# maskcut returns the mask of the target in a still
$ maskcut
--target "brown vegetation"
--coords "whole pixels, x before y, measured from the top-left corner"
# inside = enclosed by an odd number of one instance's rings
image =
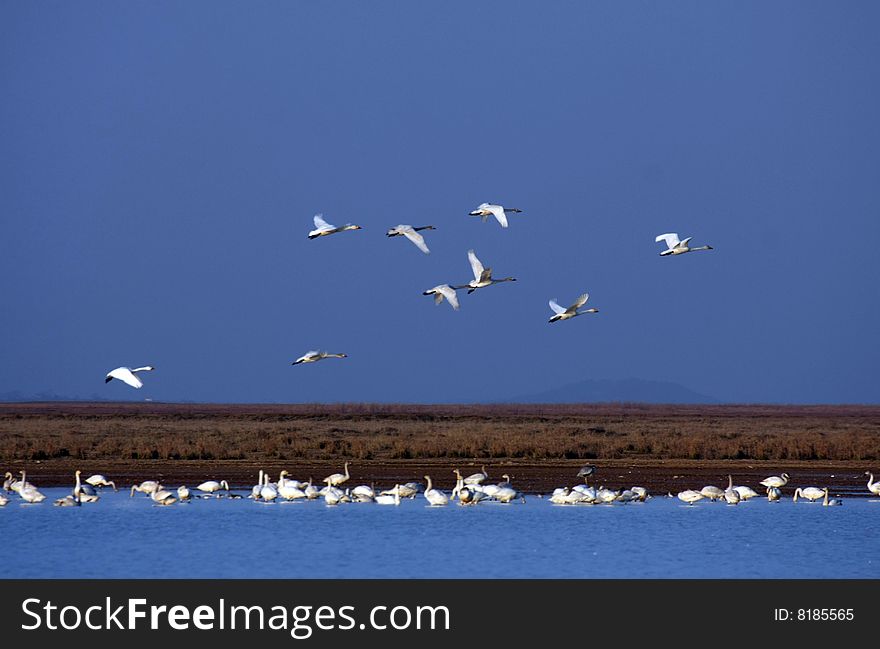
[[[110,474],[123,485],[148,478],[184,483],[222,477],[238,485],[253,484],[259,467],[276,474],[283,467],[302,479],[313,476],[317,479],[341,469],[342,460],[353,460],[353,481],[385,483],[418,479],[429,471],[442,488],[452,486],[451,467],[489,466],[493,479],[510,472],[523,490],[542,492],[573,481],[580,463],[598,464],[602,482],[615,488],[641,484],[656,493],[723,483],[729,471],[751,486],[767,475],[786,470],[805,484],[829,484],[853,494],[865,492],[862,473],[880,460],[880,407],[654,406],[635,404],[470,406],[352,405],[234,405],[54,403],[50,404],[0,404],[0,459],[9,471],[25,468],[45,486],[69,484],[74,469]]]

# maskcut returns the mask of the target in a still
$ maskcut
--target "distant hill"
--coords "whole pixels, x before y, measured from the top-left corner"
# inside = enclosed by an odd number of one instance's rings
[[[586,380],[541,392],[525,395],[505,401],[511,403],[575,403],[608,402],[669,403],[706,404],[719,403],[717,399],[694,391],[677,383],[630,378],[621,380]]]
[[[0,393],[0,402],[62,402],[77,401],[96,402],[109,400],[94,394],[88,397],[60,395],[52,392],[46,391],[33,394],[25,394],[17,390]]]

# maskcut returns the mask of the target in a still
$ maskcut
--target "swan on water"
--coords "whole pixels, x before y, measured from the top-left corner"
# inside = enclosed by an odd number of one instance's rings
[[[870,492],[876,496],[880,496],[880,481],[874,482],[874,475],[870,472],[866,471],[865,473],[868,477],[867,487]]]
[[[427,482],[427,486],[424,493],[424,497],[428,500],[430,506],[443,506],[448,504],[449,500],[446,494],[432,487],[432,481],[430,477],[426,475],[425,478]]]
[[[323,482],[327,483],[328,486],[336,487],[346,482],[350,479],[349,468],[349,463],[347,460],[344,464],[344,473],[338,473],[332,474],[323,479]]]
[[[115,491],[119,491],[116,487],[115,482],[108,480],[104,475],[100,474],[94,474],[85,479],[85,483],[89,484],[95,487],[104,487],[108,486],[112,487]]]
[[[787,473],[783,473],[779,476],[770,476],[758,483],[768,488],[770,487],[779,488],[785,486],[788,482],[790,477]]]
[[[705,497],[701,492],[693,490],[685,490],[677,494],[678,499],[688,504],[688,505],[692,505]]]
[[[842,500],[836,499],[830,499],[827,486],[824,490],[823,506],[838,506],[843,504]]]
[[[195,488],[198,490],[207,493],[214,493],[222,489],[223,490],[229,491],[229,487],[226,480],[219,481],[213,480],[209,480],[200,484]]]
[[[794,490],[793,502],[797,502],[798,498],[801,497],[810,501],[811,502],[818,500],[824,496],[824,490],[817,487],[810,486],[803,488],[799,487]]]

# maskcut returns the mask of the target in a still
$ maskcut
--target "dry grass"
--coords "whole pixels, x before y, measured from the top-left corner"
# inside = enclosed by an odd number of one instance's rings
[[[69,458],[78,460],[321,461],[349,459],[383,461],[448,459],[453,460],[522,461],[616,459],[876,461],[880,458],[880,406],[653,406],[638,404],[431,406],[369,404],[311,405],[231,405],[55,403],[51,404],[0,404],[0,459],[7,462]]]

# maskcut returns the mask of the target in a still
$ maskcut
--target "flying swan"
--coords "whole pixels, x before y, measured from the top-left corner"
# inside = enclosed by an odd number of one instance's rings
[[[481,203],[478,208],[468,213],[471,216],[476,216],[481,217],[484,224],[489,217],[494,215],[496,219],[503,228],[508,228],[508,223],[506,213],[520,213],[523,211],[515,208],[504,208],[503,206],[489,203]]]
[[[668,233],[659,235],[655,238],[655,242],[665,241],[668,249],[660,253],[660,256],[677,255],[695,251],[706,250],[712,250],[713,246],[689,247],[688,244],[692,236],[680,241],[677,233]]]
[[[308,237],[310,239],[314,239],[318,237],[325,236],[344,231],[362,229],[360,225],[347,224],[340,227],[333,226],[325,221],[322,214],[317,214],[313,217],[315,229],[309,232]]]
[[[599,309],[593,308],[587,309],[579,312],[578,309],[586,304],[589,298],[589,294],[585,293],[580,296],[577,299],[572,305],[567,308],[562,307],[553,299],[549,301],[549,305],[555,314],[548,320],[551,323],[561,320],[565,320],[588,313],[598,313]]]
[[[156,369],[152,366],[145,366],[136,368],[120,367],[114,369],[107,374],[105,378],[105,383],[109,383],[114,378],[122,381],[130,386],[138,389],[142,387],[143,383],[137,375],[135,374],[139,372],[152,371]]]
[[[414,227],[410,225],[401,224],[387,231],[387,237],[404,236],[426,254],[430,254],[430,251],[425,243],[423,236],[417,233],[422,230],[432,230],[437,229],[432,225],[418,227]]]

